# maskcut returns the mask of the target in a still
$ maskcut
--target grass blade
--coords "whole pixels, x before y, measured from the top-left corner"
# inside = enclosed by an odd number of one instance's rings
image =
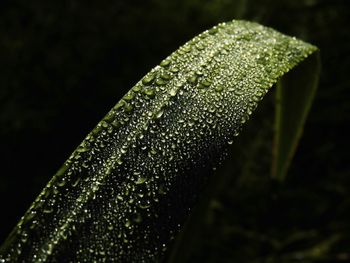
[[[285,177],[292,158],[294,154],[301,136],[304,124],[312,103],[318,84],[320,65],[319,53],[317,52],[304,61],[297,67],[283,76],[281,80],[277,82],[276,101],[275,132],[272,169],[272,176],[277,179],[282,181]]]
[[[112,109],[78,147],[45,188],[15,228],[0,250],[0,259],[5,262],[32,261],[48,262],[77,261],[91,262],[98,261],[145,262],[161,260],[165,250],[184,222],[210,172],[224,157],[228,147],[268,90],[280,77],[316,50],[314,46],[254,23],[243,21],[233,21],[219,25],[194,38],[164,60],[132,88]]]

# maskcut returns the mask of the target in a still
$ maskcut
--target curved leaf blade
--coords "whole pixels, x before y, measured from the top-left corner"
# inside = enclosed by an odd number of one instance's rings
[[[317,89],[320,70],[320,62],[319,53],[317,52],[304,61],[297,67],[287,74],[283,76],[281,80],[277,82],[276,101],[275,130],[272,170],[272,176],[277,179],[282,181],[285,177],[292,158],[295,152],[302,133],[304,125]]]
[[[219,25],[194,38],[164,60],[132,88],[103,119],[78,147],[45,188],[17,225],[0,250],[0,259],[5,262],[32,261],[48,262],[79,261],[89,262],[96,261],[149,262],[160,259],[169,243],[177,233],[193,205],[210,169],[220,162],[227,148],[270,87],[285,73],[317,49],[313,46],[254,23],[243,21],[233,21]]]

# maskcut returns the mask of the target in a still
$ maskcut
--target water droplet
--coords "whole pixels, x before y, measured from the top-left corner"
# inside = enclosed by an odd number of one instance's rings
[[[129,103],[126,103],[123,108],[126,113],[131,113],[133,110],[133,105]]]
[[[211,81],[209,79],[205,79],[203,80],[202,80],[200,84],[204,86],[205,87],[209,87],[211,85]]]
[[[197,70],[195,73],[197,74],[195,75],[202,76],[203,74],[204,73],[200,70]]]
[[[169,73],[165,72],[161,74],[160,77],[164,80],[170,80],[172,77]]]
[[[156,155],[157,153],[157,152],[153,147],[150,151],[151,156],[152,155]]]
[[[107,128],[108,127],[108,123],[106,121],[102,120],[100,123],[103,128]]]
[[[164,109],[160,109],[159,111],[155,113],[154,117],[155,119],[159,119],[163,116],[164,112]]]
[[[214,122],[212,118],[207,118],[206,121],[208,124],[212,124]]]
[[[48,214],[53,212],[53,208],[47,208],[49,209],[44,209],[43,212],[44,213]]]
[[[59,233],[63,240],[67,240],[68,236],[67,233],[62,231],[62,232]]]
[[[134,99],[135,95],[134,92],[130,91],[125,95],[124,95],[123,99],[126,101],[130,101]]]
[[[80,145],[77,150],[78,153],[81,153],[89,151],[89,148],[83,145]]]
[[[142,209],[146,209],[150,207],[150,204],[148,203],[138,203],[138,207]]]
[[[162,86],[166,84],[168,82],[164,80],[165,79],[159,78],[156,80],[156,84],[159,86]]]
[[[142,184],[147,181],[147,178],[143,177],[139,177],[135,182],[136,185],[138,185]]]
[[[214,35],[218,32],[218,28],[216,27],[214,27],[210,29],[209,28],[208,32],[210,35]]]
[[[120,150],[120,151],[122,154],[126,154],[127,152],[127,147],[123,146]]]
[[[221,86],[220,84],[216,86],[215,89],[216,92],[220,92],[223,91],[224,88],[222,84]]]
[[[24,232],[23,233],[21,238],[21,242],[24,243],[26,243],[28,239],[28,233]],[[2,262],[1,260],[0,262]]]
[[[167,59],[163,60],[160,64],[160,66],[164,67],[168,67],[171,63],[171,60],[170,59]]]
[[[126,102],[124,100],[120,100],[114,107],[114,109],[118,110],[118,109],[122,108],[125,104]]]
[[[151,73],[149,73],[149,74],[145,76],[142,80],[142,82],[144,85],[148,85],[152,83],[152,82],[155,78],[155,75]]]
[[[155,93],[154,89],[148,88],[147,88],[143,90],[143,93],[149,97],[150,98],[154,98],[155,97]]]
[[[80,180],[80,177],[77,178],[77,179],[73,181],[72,186],[75,187],[77,186]]]
[[[171,97],[172,97],[176,96],[177,92],[178,91],[174,88],[173,88],[169,90],[168,93]]]
[[[205,49],[205,45],[201,42],[198,42],[195,47],[200,51],[204,50]]]
[[[57,184],[59,187],[63,187],[66,183],[66,182],[65,178],[62,178],[62,180],[58,181]]]
[[[179,68],[178,67],[174,67],[169,70],[173,73],[177,73],[179,70]]]
[[[190,52],[192,48],[191,47],[191,46],[187,44],[185,45],[181,48],[182,51],[186,53]]]
[[[109,123],[112,121],[113,121],[114,117],[114,113],[113,112],[109,112],[104,118],[103,120]]]
[[[128,219],[127,219],[124,225],[126,228],[129,228],[131,224],[130,220]]]
[[[111,124],[113,127],[118,128],[122,126],[121,122],[118,120],[114,120]]]
[[[137,93],[137,92],[141,91],[142,87],[141,85],[135,85],[132,89],[133,91]]]
[[[192,84],[196,84],[197,80],[197,76],[195,74],[191,74],[193,75],[190,75],[187,79],[188,82]]]

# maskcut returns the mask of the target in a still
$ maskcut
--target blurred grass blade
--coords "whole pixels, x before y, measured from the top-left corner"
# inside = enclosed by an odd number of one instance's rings
[[[243,21],[233,21],[220,24],[192,39],[155,67],[122,98],[84,140],[52,179],[22,218],[0,249],[0,262],[154,262],[162,259],[169,244],[185,221],[212,169],[218,165],[225,156],[230,145],[266,93],[280,77],[316,50],[314,46],[255,23]]]
[[[283,180],[285,177],[289,166],[296,149],[303,130],[304,124],[312,103],[318,84],[320,65],[319,52],[316,52],[294,69],[283,76],[281,80],[277,82],[276,101],[275,132],[272,169],[272,176],[279,180]]]

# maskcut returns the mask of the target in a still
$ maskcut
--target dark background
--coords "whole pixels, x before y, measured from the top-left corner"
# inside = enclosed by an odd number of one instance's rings
[[[165,57],[195,35],[216,24],[236,18],[256,21],[317,45],[321,49],[322,69],[319,89],[289,176],[283,185],[276,185],[264,174],[258,176],[248,173],[230,183],[207,214],[202,233],[186,246],[188,257],[195,262],[350,262],[350,174],[349,145],[350,95],[349,91],[350,47],[350,10],[346,5],[346,0],[259,1],[247,0],[191,0],[169,1],[160,0],[144,1],[76,1],[24,1],[18,0],[4,1],[0,2],[0,187],[0,242],[4,239],[50,178],[85,136],[113,105],[145,74]],[[246,156],[254,156],[249,149],[244,149]]]

